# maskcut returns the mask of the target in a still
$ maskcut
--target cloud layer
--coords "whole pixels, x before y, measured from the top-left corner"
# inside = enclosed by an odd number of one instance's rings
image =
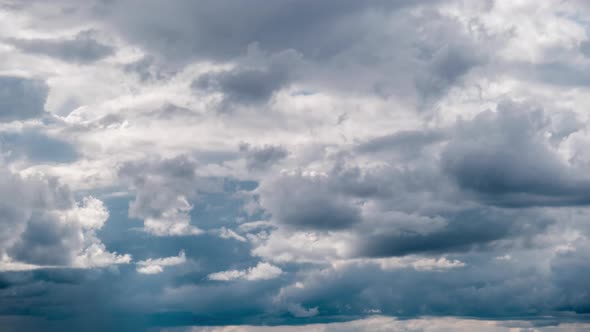
[[[343,0],[217,1],[60,0],[51,2],[0,0],[0,229],[0,325],[8,331],[135,331],[158,330],[231,331],[304,329],[313,331],[384,330],[429,331],[584,330],[590,309],[589,273],[590,139],[587,109],[590,8],[582,1],[547,2],[478,0],[364,1]]]

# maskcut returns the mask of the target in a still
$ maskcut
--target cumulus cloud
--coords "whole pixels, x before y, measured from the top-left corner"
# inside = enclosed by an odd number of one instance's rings
[[[443,155],[443,165],[462,187],[480,194],[482,198],[501,205],[563,205],[588,204],[587,194],[590,183],[583,171],[563,160],[551,149],[544,134],[547,120],[541,111],[522,104],[501,103],[495,113],[490,111],[479,113],[473,121],[458,125],[458,136],[449,143]]]
[[[129,205],[129,216],[143,218],[145,231],[160,236],[198,235],[203,231],[191,224],[190,211],[194,208],[187,199],[196,197],[199,190],[198,186],[201,182],[204,186],[201,190],[205,190],[212,185],[205,180],[198,177],[195,173],[196,164],[188,158],[182,156],[176,158],[144,163],[127,163],[121,166],[119,172],[121,177],[130,179],[137,190],[136,199]]]
[[[186,255],[184,251],[180,251],[178,256],[174,256],[162,258],[158,258],[154,259],[151,258],[144,260],[139,261],[135,264],[138,265],[137,272],[144,274],[158,274],[164,271],[164,267],[178,265],[186,263]]]
[[[81,268],[100,267],[131,262],[131,256],[127,254],[121,255],[107,250],[95,233],[103,227],[110,214],[101,201],[91,196],[86,197],[80,202],[74,201],[67,187],[60,185],[55,179],[35,178],[26,178],[3,171],[3,219],[2,245],[0,248],[7,268],[14,267],[19,270],[24,267],[61,266],[69,266]]]

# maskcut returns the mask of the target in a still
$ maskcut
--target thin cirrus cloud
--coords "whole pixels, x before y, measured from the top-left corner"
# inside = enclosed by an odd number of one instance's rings
[[[290,330],[353,331],[397,330],[428,331],[586,330],[590,303],[588,272],[590,196],[587,80],[590,9],[582,2],[424,0],[420,1],[167,1],[0,1],[0,326],[8,331],[131,331]]]

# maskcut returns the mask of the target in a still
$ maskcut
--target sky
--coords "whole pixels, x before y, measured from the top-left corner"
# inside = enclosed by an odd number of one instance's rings
[[[472,331],[541,332],[590,330],[590,37],[590,4],[583,0],[275,0],[0,0],[0,331],[160,331],[164,332],[279,331]]]

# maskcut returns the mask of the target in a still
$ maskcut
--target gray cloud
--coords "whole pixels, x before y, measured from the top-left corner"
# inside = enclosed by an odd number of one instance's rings
[[[529,317],[528,309],[540,312],[547,312],[557,308],[561,304],[561,300],[546,276],[534,270],[521,269],[511,266],[494,266],[494,263],[483,263],[478,267],[467,267],[448,271],[443,273],[434,271],[419,271],[404,269],[384,271],[376,265],[368,263],[311,273],[300,281],[306,286],[300,289],[292,285],[281,292],[283,302],[303,303],[304,307],[318,307],[319,312],[324,315],[348,315],[360,312],[374,310],[386,315],[406,317],[457,314],[463,316],[494,318],[505,317]],[[530,285],[535,285],[536,293],[530,295]],[[449,292],[454,296],[448,296]]]
[[[156,1],[143,1],[128,0],[108,3],[103,6],[105,18],[120,32],[131,40],[144,46],[149,50],[165,55],[171,59],[202,58],[232,58],[244,52],[248,45],[257,41],[262,48],[274,52],[292,48],[302,52],[307,56],[322,57],[334,55],[371,31],[368,22],[361,14],[373,11],[391,11],[409,5],[404,1],[375,1],[371,3],[360,3],[356,1],[326,1],[319,3],[312,1],[281,1],[270,4],[263,1],[252,2],[210,1],[195,3],[188,1],[179,1],[172,6],[162,4]],[[122,14],[131,10],[137,13],[131,18]],[[228,22],[219,26],[217,22]]]
[[[50,215],[37,214],[33,214],[19,240],[7,253],[16,260],[41,265],[69,265],[74,259],[75,255],[75,251],[81,244],[77,238],[78,234],[78,230],[68,225],[62,224],[57,219]]]
[[[280,177],[271,183],[261,187],[261,203],[273,217],[278,222],[295,228],[323,230],[347,228],[361,221],[359,208],[345,197],[336,192],[330,190],[328,179],[320,177],[307,177],[298,175]]]
[[[120,165],[118,172],[122,179],[130,182],[132,188],[136,191],[135,200],[129,203],[129,217],[144,219],[144,230],[158,236],[196,235],[202,233],[200,229],[191,223],[191,217],[190,213],[193,208],[192,202],[198,197],[199,192],[217,191],[220,187],[219,182],[197,176],[195,172],[197,163],[185,156],[180,156],[168,159],[134,162],[128,162]]]
[[[164,69],[162,64],[158,63],[156,58],[151,55],[146,55],[138,60],[124,65],[123,68],[126,72],[136,73],[141,81],[156,80],[160,80],[168,78],[172,76],[173,72],[169,72]]]
[[[248,169],[253,170],[263,170],[271,166],[275,163],[287,157],[288,151],[284,148],[280,146],[273,146],[253,147],[248,144],[241,144],[239,149],[245,156]]]
[[[106,330],[145,331],[193,325],[330,323],[378,315],[411,318],[428,325],[422,316],[464,316],[505,321],[516,317],[530,322],[485,324],[489,327],[533,328],[545,324],[585,320],[590,310],[588,255],[590,186],[588,116],[584,113],[588,63],[587,14],[578,0],[542,6],[531,0],[515,2],[437,0],[407,1],[220,0],[216,1],[97,0],[11,1],[0,5],[2,35],[0,93],[0,322],[3,328],[22,331]],[[318,327],[337,331],[340,324]]]
[[[481,113],[472,121],[459,126],[457,137],[450,142],[443,154],[443,166],[462,188],[473,191],[494,204],[515,206],[524,205],[573,205],[590,203],[588,192],[590,188],[590,181],[583,172],[561,160],[551,149],[543,136],[543,129],[547,123],[542,112],[528,109],[526,105],[509,103],[499,104],[497,113],[489,111]]]
[[[179,68],[195,60],[210,60],[223,63],[239,63],[235,68],[205,74],[195,79],[193,88],[223,94],[225,104],[222,109],[228,110],[242,103],[247,105],[258,104],[267,100],[278,90],[297,82],[312,90],[335,90],[347,93],[360,91],[388,98],[395,95],[407,99],[425,109],[461,80],[471,69],[486,62],[485,48],[495,45],[481,43],[466,33],[458,21],[442,14],[433,5],[442,1],[432,0],[410,2],[402,1],[373,1],[369,3],[360,3],[353,1],[324,1],[320,4],[310,1],[281,1],[271,4],[260,2],[202,2],[197,4],[186,1],[178,1],[171,7],[152,1],[127,0],[103,3],[101,14],[96,17],[134,43],[143,47],[149,56],[130,66],[142,77],[154,76],[158,69],[147,69],[156,57],[160,68],[171,67]],[[255,66],[244,64],[241,60],[253,45],[273,56],[288,51],[296,54],[303,60],[297,67],[290,63],[287,67],[274,64],[272,57]],[[132,19],[122,14],[131,11],[136,13]],[[215,22],[229,22],[221,27]],[[390,31],[385,31],[382,26],[388,26]]]
[[[555,222],[541,214],[527,213],[481,208],[477,210],[461,211],[451,216],[446,216],[446,225],[439,229],[426,233],[406,231],[393,227],[389,230],[378,229],[363,236],[358,250],[362,256],[378,257],[401,256],[416,253],[434,253],[467,252],[471,250],[492,250],[491,245],[502,246],[502,240],[512,240],[520,238],[530,238],[543,232],[550,225]]]
[[[280,88],[284,83],[286,78],[282,72],[270,72],[266,70],[245,69],[243,70],[234,70],[217,74],[205,74],[197,79],[192,85],[193,88],[199,88],[211,91],[221,91],[226,99],[231,102],[255,103],[269,99],[275,90]]]
[[[421,154],[423,149],[429,145],[441,142],[443,142],[448,135],[447,133],[439,129],[420,131],[416,130],[408,131],[403,131],[392,134],[374,138],[365,142],[360,143],[356,149],[359,153],[386,153],[399,152],[400,155],[410,157],[417,157]]]
[[[12,44],[23,51],[30,53],[42,54],[60,59],[64,61],[86,64],[100,60],[114,53],[114,49],[110,46],[105,45],[97,41],[94,37],[95,32],[91,30],[79,32],[74,38],[66,39],[15,39],[11,40]]]
[[[261,105],[271,99],[274,93],[287,86],[297,76],[297,68],[301,66],[301,55],[293,50],[282,51],[271,55],[267,55],[259,49],[259,44],[255,43],[248,46],[248,52],[235,68],[228,70],[206,73],[200,76],[192,82],[191,87],[197,90],[203,90],[210,93],[214,92],[221,93],[223,97],[221,109],[226,111],[238,105]]]
[[[417,89],[424,99],[428,100],[441,95],[451,86],[455,84],[472,68],[484,62],[484,57],[477,52],[475,45],[471,44],[466,41],[464,44],[447,44],[434,49],[428,49],[422,50],[422,58],[428,62],[427,69],[424,73],[419,73],[415,83]],[[450,35],[456,32],[452,30],[445,32]]]
[[[588,205],[587,180],[582,170],[561,160],[553,150],[547,131],[554,130],[550,120],[539,110],[527,104],[504,102],[499,104],[497,112],[486,111],[449,129],[403,132],[384,136],[360,143],[334,161],[335,167],[326,173],[313,175],[294,174],[264,181],[259,190],[261,206],[269,212],[277,223],[309,230],[345,230],[357,239],[348,244],[353,247],[353,255],[386,257],[422,253],[468,252],[474,250],[493,251],[506,246],[524,247],[556,221],[540,212],[510,210],[517,207]],[[371,168],[341,165],[353,165],[357,153],[379,156],[390,165]],[[405,163],[403,168],[396,167],[396,163]]]
[[[0,264],[0,270],[18,269],[17,264],[28,264],[44,266],[72,266],[83,268],[129,262],[130,257],[108,252],[104,246],[96,236],[95,231],[101,229],[109,214],[100,200],[88,196],[80,203],[76,202],[67,186],[62,185],[54,178],[33,177],[27,178],[2,170],[2,189],[0,193],[2,198],[0,220],[2,227],[0,234],[0,253],[3,258]]]

